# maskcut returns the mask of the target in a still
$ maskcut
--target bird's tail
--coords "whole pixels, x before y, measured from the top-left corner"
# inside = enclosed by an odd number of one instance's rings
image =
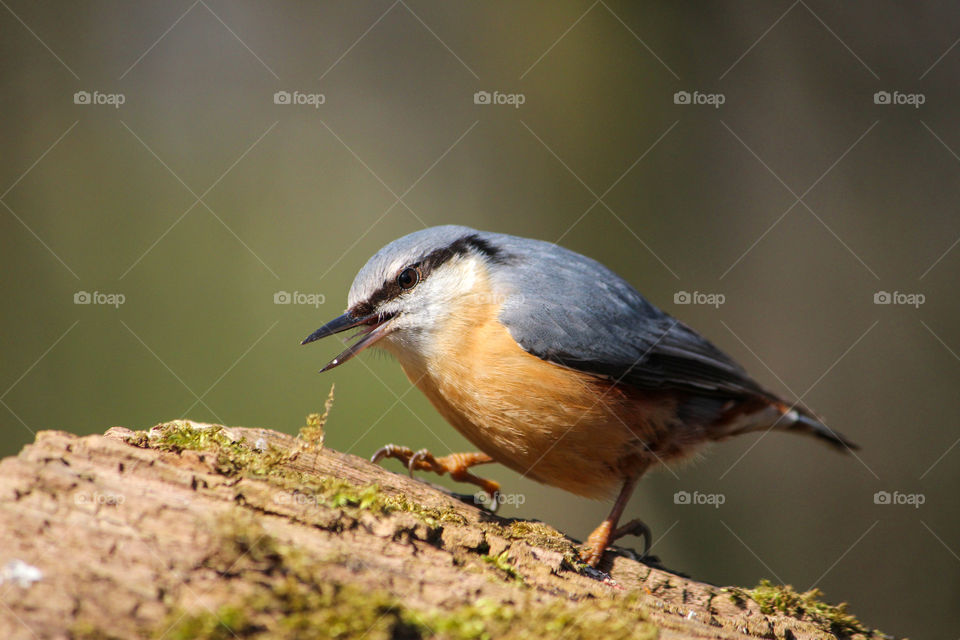
[[[777,428],[787,431],[792,431],[811,435],[846,453],[859,449],[860,447],[841,434],[826,425],[811,413],[798,407],[792,408],[781,405],[777,407],[781,412],[782,418]]]
[[[846,453],[859,449],[857,445],[838,432],[827,426],[811,412],[799,406],[790,406],[780,401],[762,400],[762,408],[737,412],[736,416],[724,422],[722,438],[743,433],[774,430],[795,432],[811,435]]]

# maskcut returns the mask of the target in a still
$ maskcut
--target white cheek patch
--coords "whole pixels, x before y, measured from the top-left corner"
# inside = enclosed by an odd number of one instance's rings
[[[474,291],[481,278],[483,266],[476,257],[451,260],[428,275],[418,286],[389,303],[383,309],[398,312],[395,331],[388,339],[400,349],[415,351],[420,355],[427,357],[450,315],[456,313],[459,307]]]
[[[452,307],[465,296],[469,295],[478,282],[478,270],[482,267],[477,258],[466,258],[456,259],[443,265],[427,277],[413,297],[418,299],[427,306],[441,306]]]

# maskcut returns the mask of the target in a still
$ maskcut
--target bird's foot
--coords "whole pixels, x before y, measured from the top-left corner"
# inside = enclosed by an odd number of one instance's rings
[[[612,542],[628,535],[633,535],[642,538],[644,542],[643,546],[643,550],[639,557],[644,558],[648,556],[648,552],[652,543],[652,534],[650,528],[645,523],[638,519],[635,519],[617,528],[613,533],[610,540]]]
[[[609,520],[605,520],[592,532],[583,545],[580,551],[580,556],[582,561],[592,568],[596,568],[600,561],[605,550],[611,541],[612,529],[612,524]]]
[[[580,552],[581,560],[591,567],[596,568],[608,546],[616,540],[627,535],[635,535],[644,539],[642,558],[646,557],[651,544],[652,535],[648,526],[640,520],[635,519],[613,530],[613,524],[609,519],[602,522],[599,527],[591,533],[587,540],[583,545]]]
[[[491,457],[482,453],[456,453],[437,458],[425,448],[415,452],[407,447],[388,444],[375,452],[371,458],[372,462],[376,463],[385,458],[392,458],[400,460],[407,468],[411,478],[415,470],[428,471],[442,475],[448,472],[454,481],[470,483],[478,486],[490,496],[492,506],[495,511],[498,504],[499,484],[495,481],[475,476],[468,471],[471,466],[494,462]]]

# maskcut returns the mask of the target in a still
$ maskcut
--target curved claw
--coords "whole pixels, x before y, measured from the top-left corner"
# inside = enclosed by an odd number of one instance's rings
[[[647,557],[652,543],[652,533],[648,525],[639,519],[635,519],[622,526],[615,530],[611,537],[611,542],[627,535],[634,535],[643,539],[644,542],[643,551],[640,557],[643,558]]]
[[[431,455],[427,449],[421,449],[411,456],[407,464],[409,476],[413,478],[417,463]]]
[[[376,464],[380,462],[384,458],[390,455],[393,448],[393,444],[388,444],[375,451],[370,460],[371,463]]]

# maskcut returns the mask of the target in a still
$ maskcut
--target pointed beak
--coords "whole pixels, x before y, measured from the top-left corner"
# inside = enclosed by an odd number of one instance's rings
[[[348,311],[315,331],[300,343],[304,345],[352,328],[361,327],[361,338],[341,353],[319,371],[322,373],[342,364],[390,333],[389,322],[394,316],[388,315],[371,314],[366,316],[354,316]]]

